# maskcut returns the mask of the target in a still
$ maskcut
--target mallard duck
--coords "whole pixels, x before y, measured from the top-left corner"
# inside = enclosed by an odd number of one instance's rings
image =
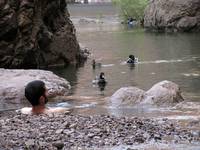
[[[104,72],[101,72],[99,76],[100,77],[96,76],[95,79],[91,82],[94,84],[105,84],[106,82],[105,76]]]
[[[104,72],[101,72],[99,77],[98,84],[105,84],[106,83],[105,76]]]
[[[129,59],[128,57],[127,63],[132,64],[134,64],[138,62],[138,58],[134,58],[136,57],[133,55],[129,55]]]

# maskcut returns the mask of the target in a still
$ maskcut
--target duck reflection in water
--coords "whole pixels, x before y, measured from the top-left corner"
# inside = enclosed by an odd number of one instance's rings
[[[134,63],[132,64],[128,64],[130,70],[136,69],[135,68],[135,64]]]

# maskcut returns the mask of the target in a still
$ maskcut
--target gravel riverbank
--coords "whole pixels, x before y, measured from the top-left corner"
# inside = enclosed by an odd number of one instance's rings
[[[144,119],[133,117],[135,118],[128,118],[126,117],[118,118],[111,116],[102,115],[96,116],[85,116],[66,114],[56,114],[32,116],[32,115],[13,114],[5,116],[5,113],[0,114],[0,149],[45,149],[76,149],[80,146],[80,149],[111,147],[123,144],[124,145],[131,145],[152,142],[164,142],[185,143],[200,142],[200,138],[199,134],[194,134],[194,132],[188,131],[182,128],[176,123],[166,119],[158,120]]]

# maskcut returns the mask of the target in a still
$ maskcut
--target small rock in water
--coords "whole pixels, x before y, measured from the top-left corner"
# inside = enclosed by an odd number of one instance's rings
[[[60,150],[61,149],[64,147],[64,143],[60,141],[56,141],[58,142],[54,142],[52,145],[58,149]]]

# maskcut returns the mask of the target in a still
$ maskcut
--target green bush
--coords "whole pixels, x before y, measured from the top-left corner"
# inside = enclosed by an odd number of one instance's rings
[[[123,20],[125,21],[130,17],[139,21],[142,21],[144,16],[144,10],[147,5],[148,1],[149,0],[112,0],[112,1],[115,5],[119,6],[119,7],[121,11]]]

